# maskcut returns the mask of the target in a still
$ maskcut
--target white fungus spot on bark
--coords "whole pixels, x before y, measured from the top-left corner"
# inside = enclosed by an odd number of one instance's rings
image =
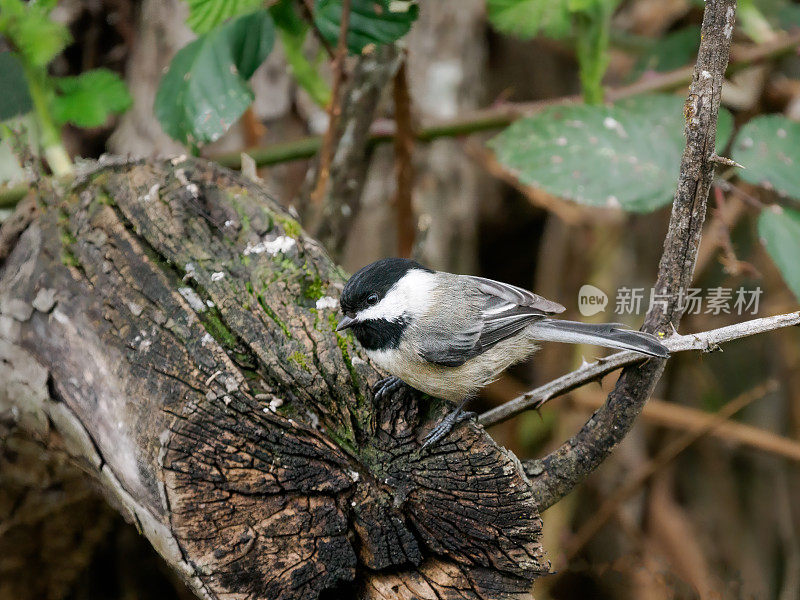
[[[186,281],[190,279],[195,277],[196,269],[194,264],[190,262],[187,262],[184,268],[185,274],[182,279],[182,281]]]
[[[244,255],[267,253],[271,255],[275,255],[279,253],[286,253],[297,244],[293,238],[286,236],[280,236],[270,241],[265,240],[255,244],[248,243],[243,252]]]
[[[7,298],[7,297],[0,300],[0,314],[7,315],[16,320],[22,322],[28,321],[33,312],[33,306],[27,302],[16,298]]]
[[[195,312],[202,312],[206,310],[206,305],[195,291],[188,287],[182,287],[177,290],[189,304]]]
[[[323,296],[316,301],[316,310],[334,309],[338,307],[338,302],[335,298],[328,296]]]
[[[33,308],[40,312],[46,313],[51,310],[55,303],[55,289],[45,288],[41,288],[38,292],[32,303]]]
[[[225,276],[225,272],[213,272],[211,276],[211,281],[215,281],[214,282],[222,280]]]
[[[52,314],[52,317],[58,322],[63,325],[69,324],[69,319],[66,314],[57,309],[55,309]]]
[[[734,19],[735,11],[734,7],[728,7],[726,13],[726,24],[724,30],[724,34],[726,38],[730,38],[733,32],[734,28]]]

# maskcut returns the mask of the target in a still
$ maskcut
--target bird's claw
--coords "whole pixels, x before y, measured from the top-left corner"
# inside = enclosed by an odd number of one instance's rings
[[[455,425],[469,419],[478,416],[473,412],[463,410],[459,407],[446,415],[426,436],[423,441],[422,449],[432,446],[442,439],[451,432]]]
[[[372,390],[375,403],[381,402],[390,394],[394,392],[405,384],[403,381],[396,377],[392,376],[380,380],[374,385]]]

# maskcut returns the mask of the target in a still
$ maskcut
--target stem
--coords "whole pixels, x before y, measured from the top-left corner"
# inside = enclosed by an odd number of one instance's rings
[[[429,124],[419,129],[416,136],[419,141],[428,142],[445,137],[457,137],[505,127],[519,118],[537,113],[547,107],[579,102],[580,98],[575,95],[548,100],[525,103],[505,103],[488,108],[476,110],[457,118]],[[260,167],[313,157],[320,149],[322,136],[308,136],[301,139],[245,150]],[[647,93],[663,92],[680,88],[692,80],[693,68],[688,66],[651,77],[641,79],[629,85],[608,90],[605,98],[610,102]],[[753,64],[781,56],[795,49],[800,42],[800,31],[761,45],[753,45],[746,47],[735,47],[732,51],[732,60],[728,73],[733,73]],[[369,143],[376,145],[394,140],[394,123],[373,125]],[[213,160],[226,167],[236,169],[241,168],[240,151],[210,156]]]
[[[586,12],[581,12],[576,15],[578,34],[576,47],[579,65],[579,71],[584,101],[588,104],[601,104],[604,100],[604,93],[602,85],[602,80],[609,62],[609,53],[611,18],[616,1],[601,0]]]
[[[20,62],[22,63],[40,131],[42,150],[51,170],[56,177],[67,176],[72,176],[74,172],[72,161],[62,143],[60,129],[51,118],[50,107],[48,99],[49,95],[47,76],[45,71],[28,64],[24,57],[20,55]]]

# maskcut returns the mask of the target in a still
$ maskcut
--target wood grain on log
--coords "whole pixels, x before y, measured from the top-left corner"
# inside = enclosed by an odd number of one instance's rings
[[[383,404],[374,404],[369,389],[379,377],[350,336],[336,335],[337,299],[345,276],[318,245],[256,184],[206,162],[180,158],[172,161],[103,164],[66,190],[41,187],[34,211],[0,236],[7,253],[0,267],[0,410],[11,407],[17,426],[42,441],[50,428],[58,433],[70,458],[91,474],[111,500],[202,598],[312,599],[344,590],[362,598],[528,598],[532,580],[549,570],[538,541],[541,527],[529,483],[517,459],[472,423],[462,425],[439,446],[421,451],[419,442],[448,408],[403,388]]]

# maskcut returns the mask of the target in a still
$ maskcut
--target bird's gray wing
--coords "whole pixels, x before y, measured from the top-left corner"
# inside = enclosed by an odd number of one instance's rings
[[[557,314],[565,311],[565,307],[557,303],[519,287],[489,279],[473,276],[464,276],[469,280],[475,283],[480,291],[490,298],[505,300],[509,305],[513,305],[532,308],[540,311],[546,314]]]
[[[433,326],[426,328],[428,334],[418,348],[419,355],[429,362],[452,367],[460,365],[490,348],[499,342],[516,334],[532,322],[543,318],[550,314],[564,311],[564,307],[521,288],[492,280],[478,277],[464,276],[464,284],[475,290],[476,311],[465,319],[456,314],[446,327]]]

